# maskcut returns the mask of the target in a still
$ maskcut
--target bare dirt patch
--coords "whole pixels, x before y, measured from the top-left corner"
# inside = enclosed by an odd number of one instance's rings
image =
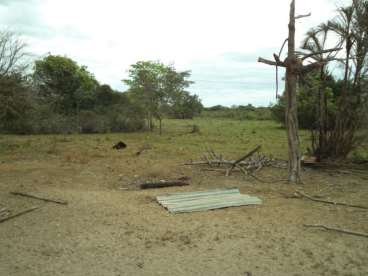
[[[319,223],[368,233],[368,211],[360,209],[322,204],[303,199],[285,197],[293,194],[295,188],[276,179],[285,179],[286,172],[278,169],[266,169],[259,174],[260,179],[275,180],[264,184],[253,179],[246,179],[240,174],[234,173],[229,178],[217,172],[204,172],[198,169],[181,165],[189,153],[182,152],[179,145],[169,147],[154,141],[154,148],[137,157],[135,153],[140,144],[135,137],[126,137],[127,149],[119,152],[110,149],[111,140],[97,140],[92,136],[84,136],[82,141],[88,145],[95,144],[93,149],[77,149],[80,142],[73,137],[71,142],[56,145],[57,154],[43,152],[28,154],[15,148],[3,155],[0,166],[0,203],[15,212],[33,206],[42,206],[39,210],[0,224],[0,275],[198,275],[368,275],[368,239],[332,232],[304,228],[303,224]],[[265,203],[260,206],[239,207],[212,211],[172,215],[155,202],[155,196],[168,192],[190,191],[239,186],[241,192],[260,197]],[[309,170],[303,173],[304,184],[303,189],[310,194],[340,201],[364,205],[368,203],[368,180],[360,175],[342,174]],[[184,187],[144,190],[120,190],[138,179],[177,178],[182,176],[191,176],[191,185]],[[10,195],[9,191],[41,192],[55,198],[62,198],[70,203],[66,206]],[[164,143],[176,143],[171,140]]]

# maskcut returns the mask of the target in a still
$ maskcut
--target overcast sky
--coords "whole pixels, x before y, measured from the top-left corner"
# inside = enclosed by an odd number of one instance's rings
[[[130,65],[140,60],[158,60],[168,63],[172,63],[180,70],[191,70],[194,83],[189,91],[198,94],[205,106],[242,104],[267,105],[275,100],[274,68],[257,63],[258,55],[271,59],[272,53],[277,52],[287,35],[288,11],[290,0],[125,0],[0,0],[0,28],[8,28],[22,34],[29,45],[29,50],[39,58],[49,53],[56,55],[65,55],[88,67],[100,82],[109,84],[115,89],[123,92],[126,88],[121,82],[127,75],[127,71]],[[336,7],[350,1],[346,0],[298,0],[297,5],[297,14],[313,13],[311,17],[297,21],[297,41],[300,41],[307,30],[334,16]]]

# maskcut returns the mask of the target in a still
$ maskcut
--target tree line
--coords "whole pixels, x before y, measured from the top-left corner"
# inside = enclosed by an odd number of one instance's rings
[[[136,131],[146,129],[152,130],[155,126],[155,120],[159,122],[160,130],[163,117],[181,118],[182,119],[191,118],[201,112],[203,107],[198,96],[192,95],[186,90],[193,82],[189,80],[190,76],[190,71],[177,71],[173,65],[166,65],[158,61],[141,61],[130,66],[128,78],[122,81],[129,87],[124,93],[113,90],[108,84],[100,84],[86,66],[80,65],[69,57],[50,54],[33,62],[27,62],[26,44],[15,33],[7,31],[0,31],[0,132],[24,134],[39,133],[97,133],[131,131]]]
[[[273,118],[272,107],[256,107],[251,104],[247,105],[235,105],[228,107],[220,105],[216,105],[211,107],[205,107],[201,113],[201,117],[229,119],[239,120],[243,121],[248,120],[272,120]]]

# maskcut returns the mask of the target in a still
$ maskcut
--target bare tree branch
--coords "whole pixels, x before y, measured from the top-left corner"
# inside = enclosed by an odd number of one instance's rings
[[[18,72],[22,71],[26,68],[25,59],[27,55],[25,49],[27,45],[19,38],[17,34],[7,31],[0,31],[0,77],[4,76],[13,72]]]
[[[295,16],[295,20],[307,17],[311,16],[311,13],[307,13],[309,14]]]
[[[278,74],[278,66],[276,66],[276,71],[275,69],[276,77],[275,75],[276,79],[276,99],[278,96],[279,87]],[[280,57],[287,42],[288,42],[288,38],[286,38],[283,43],[280,49],[278,56],[278,58]]]
[[[285,67],[285,64],[283,63],[278,63],[274,61],[272,61],[259,57],[258,60],[258,62],[273,66],[278,66]]]
[[[279,56],[278,55],[274,53],[273,55],[275,60],[278,65],[276,66],[280,66],[281,63],[283,66],[286,66],[286,64],[280,60]]]

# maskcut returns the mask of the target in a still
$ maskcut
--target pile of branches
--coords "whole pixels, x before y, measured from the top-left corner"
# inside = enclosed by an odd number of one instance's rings
[[[205,165],[209,166],[213,170],[224,170],[226,176],[230,176],[233,170],[237,170],[243,173],[248,176],[252,176],[263,168],[268,167],[287,168],[287,161],[270,158],[263,154],[259,152],[261,146],[259,145],[245,155],[240,158],[236,160],[228,160],[224,159],[222,155],[218,155],[211,149],[207,149],[207,154],[204,154],[201,161],[197,161],[193,162],[185,163],[185,165]]]

